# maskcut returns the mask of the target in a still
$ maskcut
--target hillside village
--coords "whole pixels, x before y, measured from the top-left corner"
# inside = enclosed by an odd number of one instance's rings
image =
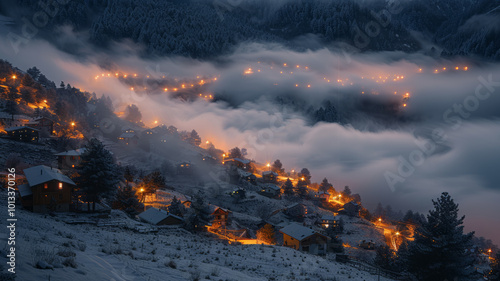
[[[141,122],[139,109],[129,106],[123,117],[118,117],[109,98],[81,91],[63,83],[58,87],[35,68],[24,72],[0,60],[0,162],[3,166],[2,175],[6,183],[6,168],[15,168],[17,215],[21,226],[17,233],[19,280],[30,280],[30,276],[42,276],[43,280],[95,279],[138,280],[412,280],[411,275],[398,269],[396,256],[414,240],[416,231],[426,223],[426,216],[410,211],[402,213],[380,205],[373,211],[368,210],[354,187],[336,185],[334,180],[325,178],[319,183],[311,182],[313,172],[306,168],[290,169],[278,159],[269,163],[260,163],[247,158],[246,149],[235,147],[226,151],[217,148],[192,128],[179,129],[162,123],[147,126]],[[498,262],[496,246],[484,239],[468,249],[475,260],[473,269],[475,281],[487,275]],[[2,200],[7,200],[6,190],[1,191]]]

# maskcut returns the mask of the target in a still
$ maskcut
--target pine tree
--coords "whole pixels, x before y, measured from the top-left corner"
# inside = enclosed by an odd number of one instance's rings
[[[319,190],[324,193],[327,193],[328,191],[332,186],[328,181],[327,178],[324,178],[322,182],[319,187]]]
[[[342,191],[343,195],[344,196],[349,197],[351,195],[351,191],[349,187],[350,186],[345,186],[343,192]]]
[[[294,196],[294,188],[292,183],[290,179],[287,179],[285,183],[282,188],[283,190],[283,194],[290,197]]]
[[[273,245],[276,243],[275,234],[273,227],[273,226],[269,224],[265,224],[263,227],[258,230],[257,231],[257,239],[265,242],[266,243]]]
[[[276,160],[275,160],[271,167],[271,170],[276,173],[280,175],[284,174],[284,169],[283,169],[281,161],[278,159]]]
[[[117,167],[111,154],[98,139],[92,138],[86,146],[86,150],[81,157],[81,162],[77,169],[79,176],[75,179],[78,187],[86,194],[89,203],[88,208],[90,212],[90,202],[92,202],[92,210],[95,211],[95,202],[102,196],[115,190],[120,178]]]
[[[147,193],[152,194],[156,192],[156,190],[166,188],[165,179],[162,174],[158,171],[155,171],[151,173],[142,178],[144,188],[144,192]]]
[[[308,169],[307,168],[303,168],[298,175],[299,179],[300,180],[304,181],[306,185],[307,185],[311,184],[310,179],[311,179],[311,175]]]
[[[196,215],[197,215],[200,222],[208,222],[209,220],[209,210],[208,205],[205,200],[204,198],[204,194],[200,191],[194,195],[194,200],[193,200],[191,205],[191,209],[193,209]]]
[[[182,216],[182,209],[181,209],[183,205],[182,205],[181,201],[176,198],[176,196],[174,196],[170,205],[168,208],[169,213],[170,213],[177,216]]]
[[[297,194],[300,198],[306,198],[308,191],[306,181],[299,180],[297,184],[296,190]]]
[[[139,201],[134,190],[128,184],[123,187],[119,188],[118,189],[113,202],[113,208],[123,210],[130,215],[134,215],[138,213],[138,211],[144,207]]]
[[[474,270],[473,265],[473,258],[468,250],[472,245],[471,241],[474,233],[463,234],[463,221],[466,216],[458,217],[458,207],[448,193],[444,192],[435,202],[433,199],[434,209],[430,211],[427,217],[427,221],[415,232],[415,240],[409,244],[408,255],[408,270],[412,273],[420,280],[466,280]]]
[[[242,155],[241,150],[237,147],[234,148],[229,151],[229,158],[242,158]]]
[[[124,177],[126,181],[127,184],[133,182],[134,180],[134,175],[131,170],[130,167],[131,166],[126,166],[125,169],[124,173]]]
[[[191,134],[190,132],[190,137],[188,138],[188,142],[193,145],[195,146],[199,146],[201,143],[201,139],[197,132],[194,130],[192,130]]]
[[[394,271],[396,268],[396,256],[394,251],[390,247],[386,245],[383,245],[376,248],[376,257],[375,255],[374,263],[382,269]]]

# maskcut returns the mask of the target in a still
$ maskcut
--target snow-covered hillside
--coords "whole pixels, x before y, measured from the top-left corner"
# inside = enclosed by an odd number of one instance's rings
[[[69,218],[70,214],[60,214],[54,217],[48,215],[31,213],[18,207],[17,214],[18,221],[16,249],[18,258],[16,268],[17,280],[174,280],[377,280],[377,277],[331,260],[332,256],[325,258],[302,253],[286,247],[253,245],[230,245],[225,242],[205,235],[194,235],[182,229],[161,229],[158,233],[142,234],[135,232],[131,229],[137,222],[127,217],[119,211],[113,211],[109,220],[125,222],[128,227],[100,227],[89,224],[74,225],[65,223]],[[2,190],[1,199],[6,201],[6,192]],[[50,268],[42,269],[36,268],[38,264]],[[1,256],[6,257],[5,247]]]

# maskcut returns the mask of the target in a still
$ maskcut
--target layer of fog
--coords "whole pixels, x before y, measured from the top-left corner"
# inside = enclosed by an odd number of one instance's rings
[[[412,209],[425,212],[432,207],[430,200],[437,197],[443,191],[450,192],[466,215],[467,230],[477,230],[478,234],[497,239],[499,231],[500,217],[490,215],[497,213],[500,195],[496,168],[500,157],[498,142],[500,134],[498,86],[492,88],[491,96],[478,102],[478,107],[459,123],[443,121],[443,114],[475,93],[481,79],[498,81],[499,65],[483,64],[468,64],[464,61],[437,61],[423,56],[392,53],[349,55],[322,50],[315,52],[296,53],[277,46],[245,45],[233,54],[215,63],[194,61],[186,58],[167,58],[150,61],[142,60],[130,52],[125,56],[98,54],[79,60],[54,49],[46,42],[33,40],[15,55],[7,41],[0,42],[0,56],[24,70],[35,65],[57,84],[61,80],[88,91],[111,96],[117,107],[132,103],[140,106],[145,124],[151,125],[153,120],[187,130],[196,129],[203,139],[212,141],[219,148],[227,149],[237,146],[247,148],[252,158],[263,163],[280,158],[287,170],[308,167],[312,172],[313,180],[319,181],[326,176],[338,190],[348,184],[353,191],[361,194],[367,207],[373,208],[379,201],[399,209]],[[383,124],[378,123],[378,130],[363,130],[359,124],[354,126],[329,123],[318,123],[312,126],[302,115],[291,107],[277,106],[273,101],[276,96],[293,96],[308,104],[318,106],[326,99],[335,99],[339,106],[348,95],[363,99],[362,91],[376,101],[384,102],[393,100],[395,86],[399,96],[406,91],[412,93],[407,107],[401,109],[401,114],[414,121],[402,124],[397,130],[384,128]],[[223,102],[212,103],[201,100],[190,103],[172,99],[165,95],[136,95],[116,79],[94,80],[95,75],[104,72],[101,65],[112,65],[124,71],[189,78],[198,75],[221,76],[210,90],[230,97],[231,105]],[[431,152],[415,165],[414,171],[392,186],[386,182],[387,171],[401,177],[398,167],[419,150],[426,138],[430,138],[440,132]],[[292,68],[297,65],[310,69],[294,76],[281,76],[279,72],[267,71],[261,75],[255,72],[257,62],[278,68],[285,62]],[[402,82],[381,84],[359,77],[379,72],[398,73],[405,76]],[[349,78],[355,85],[347,87],[324,82],[326,76]],[[456,66],[468,66],[468,71],[455,71],[433,74],[433,69]],[[242,74],[250,66],[255,73],[248,76]],[[310,83],[312,87],[296,88],[296,84]],[[377,91],[377,95],[370,94],[367,89]],[[419,68],[424,69],[423,73],[418,73]]]

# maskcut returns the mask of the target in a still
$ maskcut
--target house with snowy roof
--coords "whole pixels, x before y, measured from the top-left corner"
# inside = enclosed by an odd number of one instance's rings
[[[309,253],[318,255],[322,255],[326,254],[327,245],[328,237],[315,231],[311,228],[295,223],[293,223],[281,229],[280,232],[283,236],[283,245],[297,250]]]
[[[81,156],[86,150],[86,148],[80,148],[80,149],[65,151],[55,154],[56,157],[57,155],[58,161],[58,168],[64,170],[71,169],[76,167],[80,164],[81,160]]]
[[[54,126],[55,122],[53,120],[46,117],[38,117],[31,120],[26,124],[25,125],[30,127],[35,128],[41,131],[45,131],[46,133],[50,135],[54,135]]]
[[[271,198],[278,197],[281,193],[281,188],[274,184],[269,183],[261,185],[262,187],[259,193],[264,196]]]
[[[18,191],[22,206],[35,212],[59,211],[64,212],[69,211],[71,202],[71,196],[73,189],[76,185],[70,178],[63,174],[57,169],[48,166],[40,165],[23,170],[28,183],[18,186]]]
[[[278,174],[272,171],[264,171],[262,174],[262,178],[263,182],[268,183],[276,183],[278,179]]]
[[[249,164],[250,164],[250,160],[237,158],[232,158],[234,159],[225,159],[223,164],[226,166],[235,166],[238,168],[245,170],[247,169]]]
[[[39,130],[31,127],[25,126],[22,126],[18,127],[13,127],[5,129],[5,130],[10,138],[18,141],[31,142],[38,142],[39,136]]]
[[[178,225],[183,223],[184,219],[181,217],[172,214],[164,210],[159,209],[154,207],[152,207],[138,215],[139,219],[147,223],[149,223],[155,225]]]
[[[128,146],[129,145],[137,145],[139,140],[139,138],[136,132],[132,129],[126,129],[118,138],[118,142]]]

